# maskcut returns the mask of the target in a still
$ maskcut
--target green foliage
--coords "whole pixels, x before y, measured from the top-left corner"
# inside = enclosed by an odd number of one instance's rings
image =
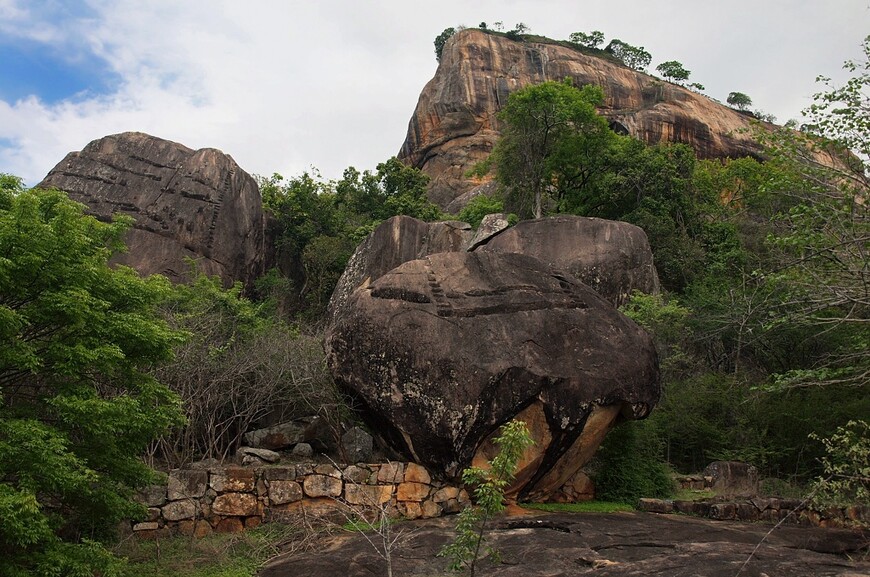
[[[441,217],[441,212],[426,196],[428,177],[419,170],[406,166],[394,157],[377,166],[376,171],[359,171],[352,166],[346,169],[341,180],[334,182],[322,181],[316,171],[287,180],[276,174],[268,179],[258,178],[265,209],[270,216],[270,234],[277,250],[277,269],[260,287],[267,290],[283,315],[303,313],[310,320],[315,320],[323,315],[335,285],[357,245],[382,221],[396,215],[406,215],[425,220],[434,220]]]
[[[624,64],[629,67],[639,71],[645,71],[649,65],[652,59],[651,54],[642,47],[636,47],[617,39],[613,39],[607,46],[605,50],[610,53]]]
[[[576,32],[570,34],[569,41],[587,48],[596,49],[604,42],[604,35],[601,31],[595,30],[590,33]]]
[[[743,93],[739,92],[730,92],[726,100],[727,103],[741,110],[747,110],[752,104],[752,99],[747,95]]]
[[[285,420],[318,413],[329,422],[335,420],[336,394],[324,366],[322,349],[319,339],[277,320],[269,307],[242,297],[240,284],[224,290],[219,279],[198,274],[190,284],[178,285],[162,304],[162,310],[169,323],[188,335],[186,341],[175,346],[175,358],[154,368],[154,374],[182,398],[187,419],[185,425],[162,437],[152,451],[172,467],[180,467],[203,457],[223,459],[235,452],[240,445],[242,435],[268,413]]]
[[[602,500],[620,503],[635,504],[639,498],[666,498],[674,493],[674,485],[669,468],[660,460],[661,442],[647,421],[630,421],[617,427],[609,433],[594,457],[592,477],[596,488],[596,497]]]
[[[820,441],[824,447],[825,455],[821,458],[823,473],[814,483],[814,502],[820,506],[839,505],[850,505],[870,502],[870,424],[862,420],[854,420],[839,428],[829,438],[821,438],[816,434],[809,435],[812,439]]]
[[[504,125],[502,136],[492,154],[497,179],[505,191],[505,208],[523,217],[542,216],[546,199],[556,202],[574,202],[586,185],[602,169],[603,159],[600,151],[605,150],[615,135],[609,128],[605,119],[597,114],[595,106],[603,101],[603,94],[600,88],[589,85],[576,89],[567,78],[565,82],[548,82],[528,87],[513,93],[499,116]]]
[[[515,470],[526,448],[534,444],[524,422],[513,420],[502,426],[499,436],[492,440],[500,448],[499,453],[491,460],[489,470],[473,467],[465,469],[462,476],[465,484],[474,486],[474,505],[468,507],[459,514],[454,541],[448,544],[440,551],[439,555],[451,558],[450,571],[460,571],[467,568],[471,577],[475,575],[475,565],[479,558],[488,520],[494,515],[504,510],[504,492],[514,477]],[[488,554],[493,555],[494,551],[490,550]]]
[[[441,32],[435,39],[434,42],[436,58],[437,61],[440,62],[443,51],[444,46],[449,38],[455,34],[456,30],[452,27],[448,27]],[[484,28],[483,26],[480,28]]]
[[[120,577],[253,577],[268,559],[280,553],[290,544],[296,544],[306,538],[305,530],[301,526],[276,523],[268,523],[241,533],[227,534],[216,534],[193,540],[188,537],[178,536],[152,541],[137,539],[128,540],[119,545],[116,552],[129,560],[120,573]]]
[[[468,222],[474,229],[478,228],[483,218],[489,214],[502,213],[504,209],[504,204],[502,200],[496,197],[483,195],[478,195],[470,200],[460,212],[457,218],[461,221]]]
[[[102,223],[83,214],[83,208],[58,191],[23,190],[16,178],[3,178],[3,206],[0,210],[0,326],[5,345],[0,352],[0,502],[4,519],[0,533],[0,573],[7,575],[67,575],[116,574],[115,560],[94,539],[108,538],[119,520],[139,516],[142,508],[130,499],[134,488],[148,482],[151,474],[138,457],[151,440],[181,420],[177,397],[147,373],[149,366],[167,358],[180,337],[156,316],[156,305],[171,289],[164,277],[141,278],[129,268],[107,266],[109,255],[122,248],[121,238],[129,221]]]
[[[682,82],[688,80],[691,71],[686,70],[680,62],[676,61],[667,61],[658,65],[656,69],[663,77],[671,81]]]

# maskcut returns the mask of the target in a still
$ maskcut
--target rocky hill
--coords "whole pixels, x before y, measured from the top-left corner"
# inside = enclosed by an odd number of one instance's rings
[[[265,249],[263,215],[259,190],[253,178],[239,167],[231,157],[216,149],[193,150],[180,144],[141,133],[129,132],[108,136],[89,143],[82,151],[69,153],[37,186],[41,188],[56,188],[67,192],[72,199],[86,204],[90,213],[105,221],[117,214],[129,215],[136,221],[125,237],[129,252],[114,256],[113,262],[131,266],[144,275],[160,273],[175,281],[184,280],[191,269],[187,259],[192,259],[203,273],[220,277],[228,285],[238,280],[248,285],[263,272]]]
[[[528,85],[571,77],[576,85],[595,84],[603,88],[606,99],[600,112],[606,116],[615,130],[632,135],[649,143],[678,142],[690,144],[702,158],[756,155],[759,147],[741,130],[749,127],[749,117],[700,94],[627,67],[611,59],[555,43],[513,41],[503,36],[468,28],[455,34],[444,47],[440,64],[434,77],[424,88],[412,118],[399,156],[405,162],[424,171],[431,177],[430,198],[443,208],[479,184],[463,176],[467,170],[490,153],[499,136],[496,114],[505,103],[510,93]]]

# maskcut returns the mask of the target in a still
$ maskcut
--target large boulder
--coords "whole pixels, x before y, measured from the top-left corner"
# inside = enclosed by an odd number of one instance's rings
[[[513,491],[522,499],[545,499],[571,478],[590,457],[605,434],[619,418],[643,418],[657,401],[660,393],[656,353],[649,336],[586,285],[534,258],[519,254],[487,252],[449,252],[408,261],[353,292],[334,317],[325,337],[328,363],[339,384],[359,401],[370,428],[409,458],[447,476],[456,476],[467,466],[492,455],[491,439],[500,425],[517,416],[529,424],[537,444],[524,456]]]
[[[162,273],[174,281],[187,280],[190,269],[187,259],[195,260],[200,271],[211,276],[220,276],[226,285],[238,280],[247,284],[263,272],[264,252],[264,228],[260,194],[254,179],[239,167],[231,157],[216,149],[193,150],[177,143],[140,133],[130,132],[103,137],[88,144],[82,151],[69,153],[37,186],[43,188],[57,188],[68,193],[71,198],[87,205],[89,213],[106,221],[116,214],[130,215],[136,221],[125,237],[129,252],[113,257],[113,262],[131,266],[144,275]]]
[[[614,306],[625,304],[633,289],[650,294],[658,293],[659,284],[648,239],[643,230],[631,224],[595,218],[572,216],[559,216],[521,222],[487,240],[477,250],[504,253],[519,253],[535,257],[558,270],[566,272],[594,289]]]

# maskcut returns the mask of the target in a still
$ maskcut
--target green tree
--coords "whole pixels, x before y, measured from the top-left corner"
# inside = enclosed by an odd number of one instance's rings
[[[605,49],[627,66],[639,71],[645,71],[649,65],[652,59],[651,54],[642,47],[636,47],[617,39],[613,39]]]
[[[98,541],[109,536],[120,519],[136,517],[145,511],[131,499],[134,489],[150,481],[152,472],[139,459],[148,443],[182,419],[177,397],[147,373],[152,364],[167,359],[180,336],[156,316],[156,305],[171,289],[164,277],[141,278],[130,268],[107,266],[109,256],[122,248],[122,237],[130,220],[104,224],[83,214],[83,206],[72,202],[60,191],[22,190],[18,180],[3,177],[0,212],[0,324],[4,345],[0,351],[0,507],[0,575],[115,575],[113,557]]]
[[[671,81],[680,82],[688,80],[691,71],[686,70],[680,62],[676,61],[667,61],[657,65],[656,70],[665,78]]]
[[[752,99],[747,95],[743,93],[739,92],[730,92],[726,100],[727,103],[741,110],[747,110],[752,104]]]
[[[467,568],[471,577],[475,576],[475,567],[480,556],[488,521],[496,514],[504,510],[505,491],[513,479],[518,464],[526,448],[534,444],[525,422],[513,420],[501,427],[500,434],[493,441],[499,448],[499,454],[494,457],[487,468],[471,467],[463,471],[463,482],[467,485],[474,486],[474,505],[468,507],[460,513],[456,528],[457,534],[453,542],[446,545],[438,555],[451,558],[450,568],[453,572]],[[490,549],[489,554],[495,553]]]
[[[604,43],[604,35],[601,31],[595,30],[590,33],[576,32],[570,34],[569,41],[573,43],[578,44],[587,48],[598,49],[600,45]]]
[[[455,28],[451,27],[448,27],[441,32],[435,39],[434,42],[436,58],[437,61],[440,62],[442,57],[443,49],[446,43],[456,32]]]
[[[603,93],[600,88],[590,85],[577,89],[567,80],[563,82],[548,82],[528,87],[511,94],[505,107],[499,114],[499,118],[504,124],[501,137],[492,154],[497,179],[505,191],[505,208],[523,217],[531,215],[538,219],[542,216],[547,199],[560,203],[573,202],[601,170],[604,156],[601,152],[607,149],[615,135],[609,128],[606,119],[597,114],[595,107],[603,101]]]

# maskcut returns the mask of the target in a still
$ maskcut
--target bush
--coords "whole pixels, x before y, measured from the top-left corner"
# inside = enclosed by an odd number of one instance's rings
[[[596,499],[620,503],[635,504],[639,498],[666,498],[672,496],[675,489],[670,470],[666,464],[660,460],[661,444],[653,429],[647,421],[624,423],[610,432],[596,454],[592,464],[592,476],[596,490]]]

